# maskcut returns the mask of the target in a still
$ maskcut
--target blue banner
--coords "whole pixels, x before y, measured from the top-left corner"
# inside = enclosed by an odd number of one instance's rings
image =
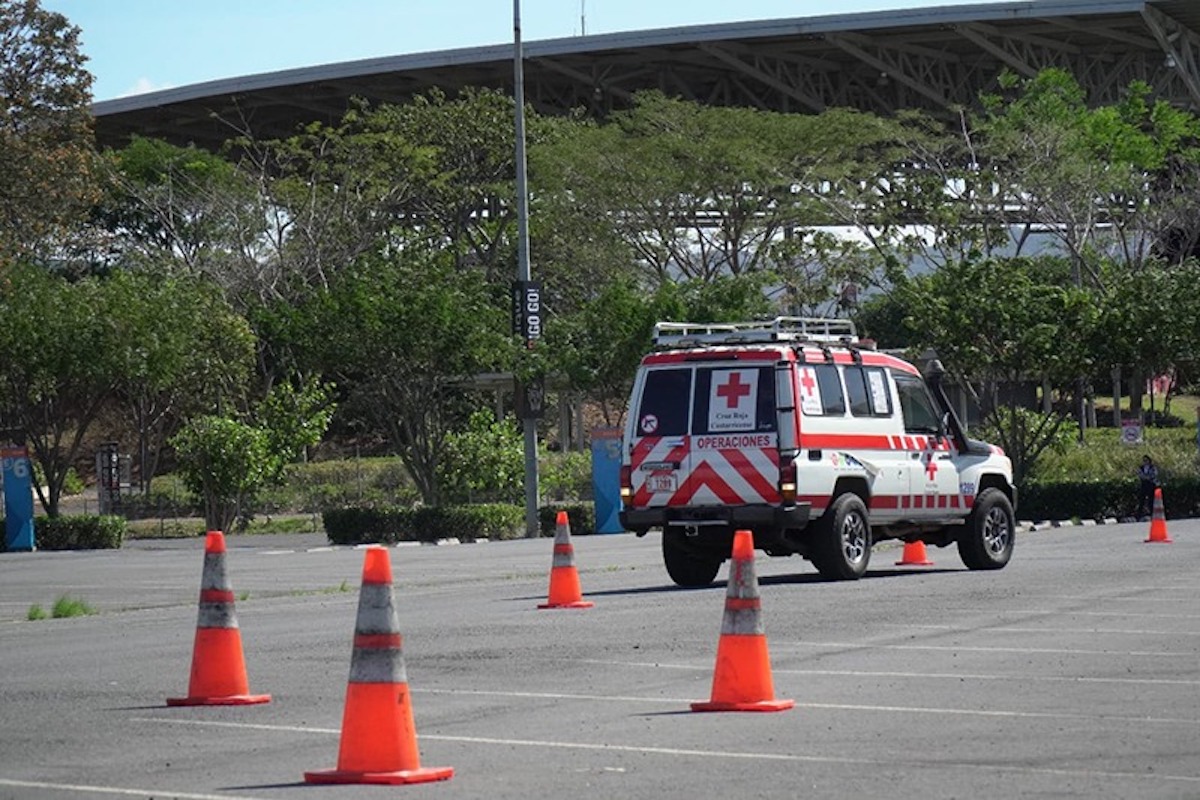
[[[35,544],[31,464],[25,446],[10,446],[0,448],[0,474],[3,480],[6,536],[6,550],[11,551],[31,551],[35,549]]]

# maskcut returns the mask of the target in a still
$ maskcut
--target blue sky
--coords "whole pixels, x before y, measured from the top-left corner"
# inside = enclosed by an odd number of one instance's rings
[[[203,0],[40,0],[43,8],[63,14],[82,31],[82,47],[95,80],[92,97],[99,100],[230,77],[358,59],[512,42],[513,36],[513,2],[504,0]],[[576,36],[585,28],[588,35],[687,25],[925,7],[967,5],[981,0],[521,0],[522,39],[526,41]]]

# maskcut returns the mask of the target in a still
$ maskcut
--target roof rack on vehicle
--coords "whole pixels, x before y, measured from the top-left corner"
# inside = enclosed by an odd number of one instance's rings
[[[658,322],[655,326],[653,338],[655,346],[662,349],[684,349],[708,345],[733,345],[747,343],[792,342],[812,342],[828,344],[855,345],[859,341],[854,323],[847,319],[780,316],[771,320],[729,323]]]

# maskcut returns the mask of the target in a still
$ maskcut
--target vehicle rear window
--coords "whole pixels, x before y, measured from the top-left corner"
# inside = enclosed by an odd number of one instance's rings
[[[689,368],[651,370],[646,373],[637,420],[637,434],[643,436],[680,436],[687,433],[693,369]]]
[[[706,434],[730,432],[757,432],[774,431],[776,427],[774,367],[740,367],[703,367],[697,369],[693,434]]]

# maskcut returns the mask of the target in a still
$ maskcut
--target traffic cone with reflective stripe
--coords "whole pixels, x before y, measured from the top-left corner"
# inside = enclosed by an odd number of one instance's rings
[[[547,602],[537,607],[541,609],[556,608],[586,608],[593,607],[594,603],[582,600],[580,580],[574,562],[573,547],[571,543],[568,515],[566,511],[559,511],[556,518],[556,530],[548,597]]]
[[[453,776],[453,767],[421,767],[395,605],[389,554],[384,547],[371,547],[366,550],[348,685],[345,702],[337,769],[303,773],[305,782],[323,784],[409,784],[446,780]]]
[[[719,642],[710,701],[691,703],[692,711],[781,711],[794,707],[794,700],[775,700],[766,639],[761,618],[761,603],[755,567],[753,537],[751,531],[739,530],[735,534],[721,634]]]
[[[1163,504],[1161,488],[1155,487],[1153,511],[1150,528],[1149,537],[1144,543],[1160,542],[1169,544],[1173,541],[1168,535]]]
[[[905,565],[928,566],[934,563],[928,560],[925,543],[920,540],[913,542],[905,542],[901,560],[894,563],[897,565]]]
[[[270,702],[271,695],[250,695],[240,632],[235,613],[234,594],[225,569],[226,547],[223,532],[210,530],[207,535],[200,593],[197,629],[195,635],[188,696],[184,698],[167,698],[168,706],[205,705],[244,705]]]

